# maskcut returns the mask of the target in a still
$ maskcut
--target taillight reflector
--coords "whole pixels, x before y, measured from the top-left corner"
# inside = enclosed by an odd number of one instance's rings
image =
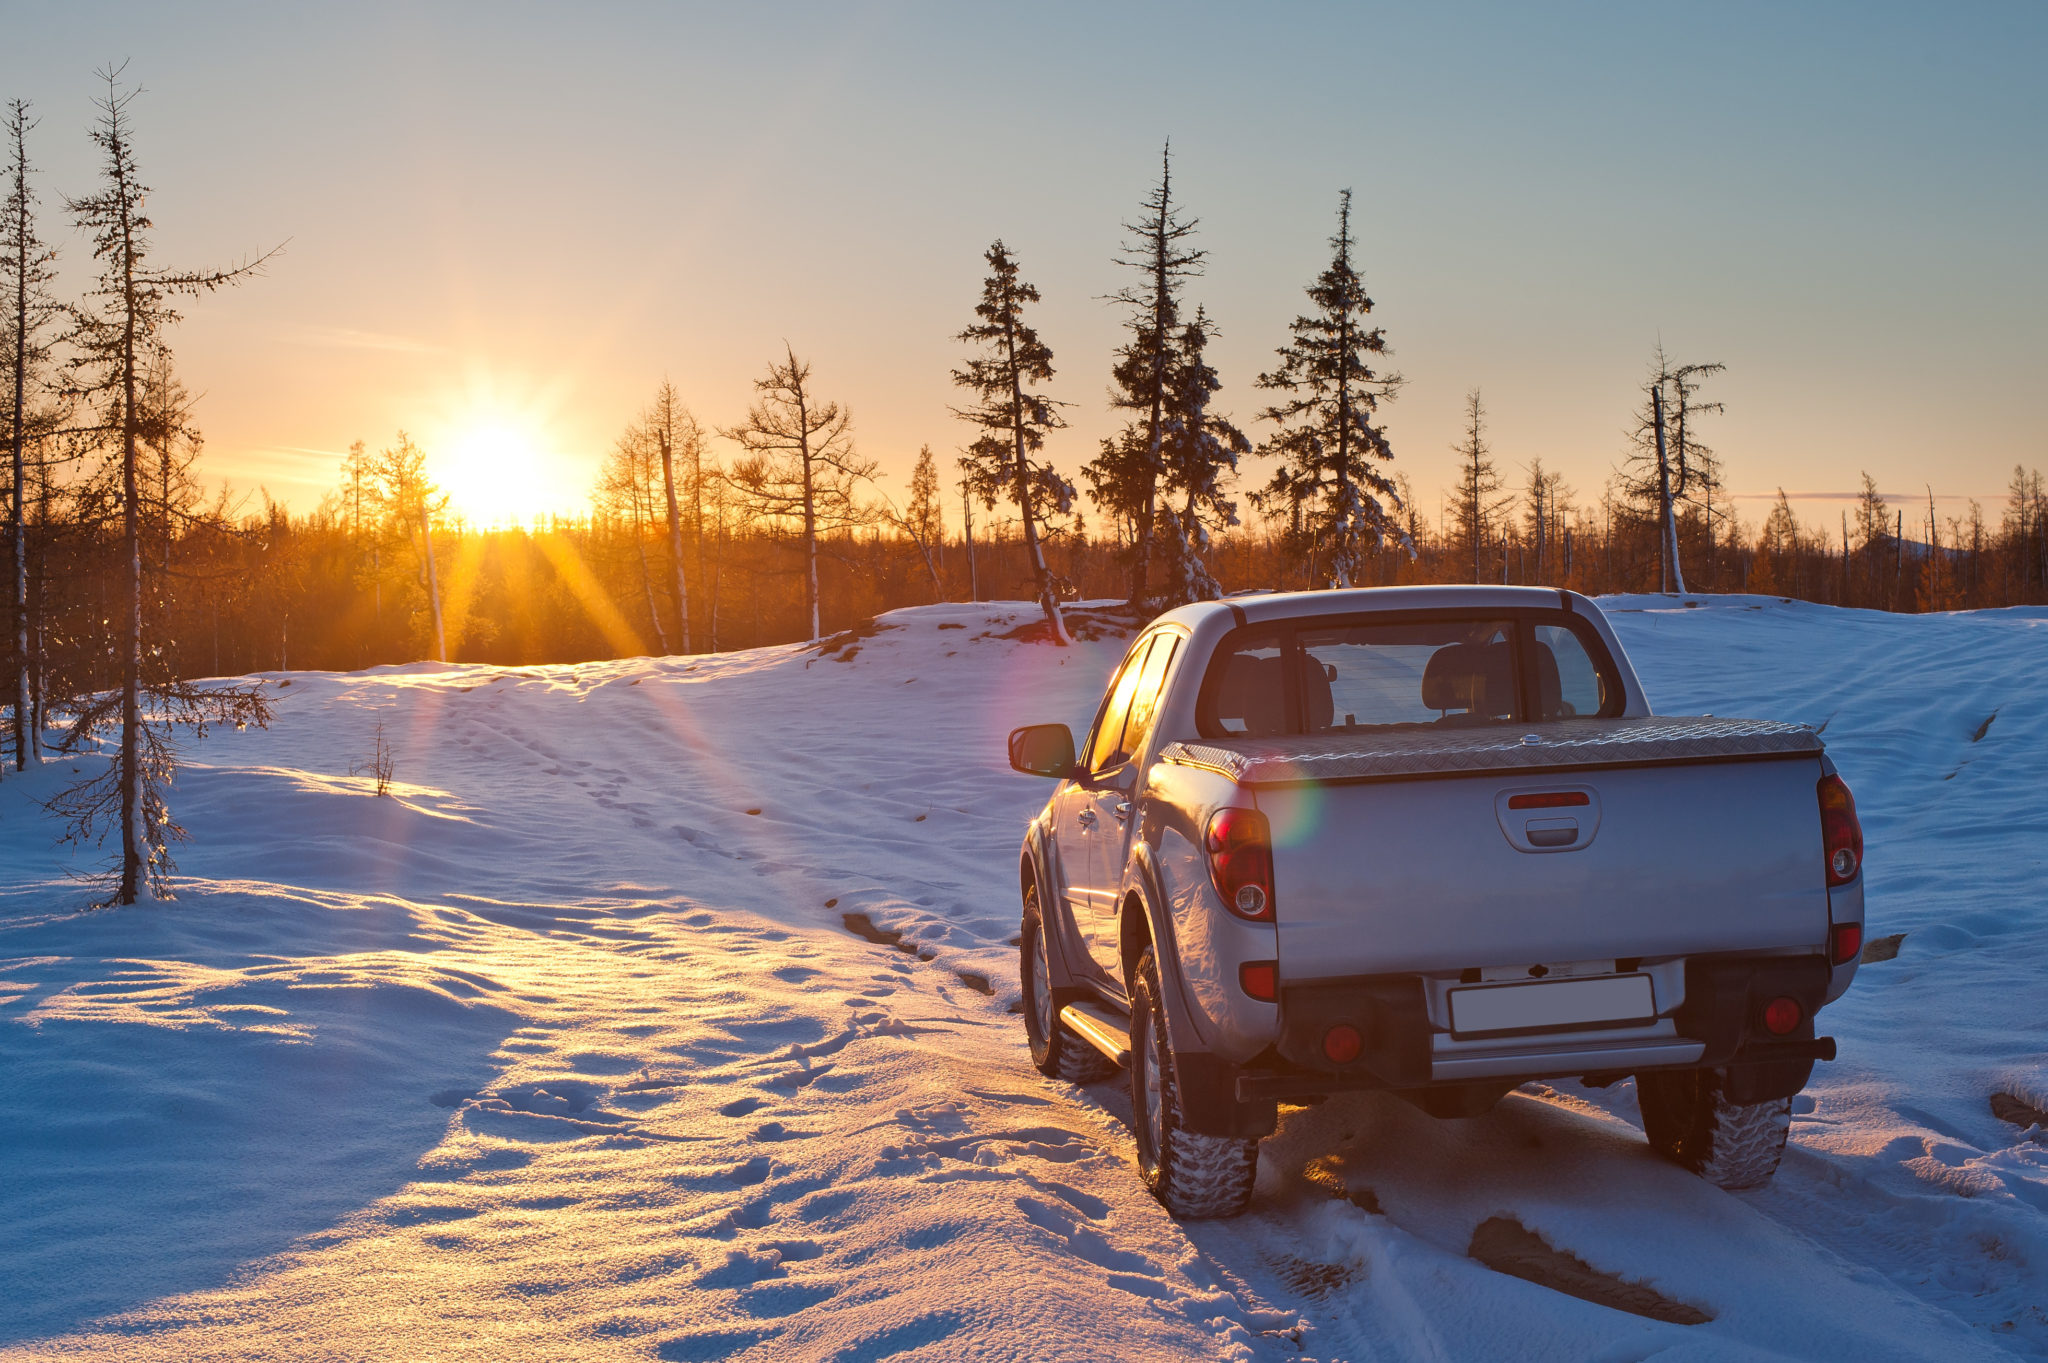
[[[1240,987],[1250,997],[1258,1001],[1271,1002],[1277,1001],[1277,962],[1270,961],[1243,962],[1239,968]]]
[[[1358,1030],[1348,1024],[1338,1023],[1327,1030],[1322,1041],[1322,1049],[1327,1059],[1336,1064],[1347,1064],[1356,1059],[1362,1050],[1363,1039]]]
[[[1798,1027],[1804,1016],[1804,1009],[1797,1000],[1789,996],[1781,996],[1772,1000],[1764,1009],[1763,1020],[1766,1027],[1772,1034],[1781,1036],[1789,1034]]]
[[[1831,929],[1830,953],[1832,964],[1839,966],[1857,958],[1861,952],[1863,940],[1863,926],[1856,923],[1834,924]]]
[[[1253,921],[1273,921],[1274,913],[1270,832],[1267,818],[1257,810],[1236,807],[1217,810],[1208,824],[1206,842],[1212,878],[1225,906],[1238,917]]]
[[[1510,810],[1587,806],[1590,802],[1589,796],[1581,791],[1550,792],[1517,794],[1509,797],[1508,806]]]
[[[1831,774],[1820,778],[1817,791],[1823,836],[1826,883],[1831,888],[1849,883],[1859,874],[1864,852],[1864,841],[1852,793],[1839,776]]]

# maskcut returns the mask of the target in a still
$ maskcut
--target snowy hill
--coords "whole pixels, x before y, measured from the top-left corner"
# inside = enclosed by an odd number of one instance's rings
[[[1137,1185],[1122,1090],[1050,1084],[1030,1069],[1014,1002],[1017,837],[1049,788],[1003,765],[1008,728],[1047,719],[1083,726],[1124,642],[1111,636],[1064,651],[1008,638],[1027,608],[944,606],[892,613],[867,637],[711,657],[520,669],[430,666],[275,678],[273,730],[216,737],[191,752],[172,805],[191,833],[178,902],[90,915],[35,801],[73,777],[67,762],[0,786],[0,1357],[989,1358],[1983,1358],[2048,1356],[2048,1138],[1992,1114],[2048,1107],[2048,611],[1904,618],[1731,596],[1606,602],[1658,709],[1822,722],[1868,833],[1872,934],[1906,936],[1824,1020],[1843,1050],[1802,1099],[1784,1172],[1768,1190],[1729,1196],[1655,1160],[1639,1137],[1630,1088],[1529,1087],[1483,1119],[1440,1123],[1376,1094],[1289,1111],[1263,1154],[1255,1209],[1238,1223],[1175,1225]],[[397,766],[390,799],[356,775],[381,720]]]

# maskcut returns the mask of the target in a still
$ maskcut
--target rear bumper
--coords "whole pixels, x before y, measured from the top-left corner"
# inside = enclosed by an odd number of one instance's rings
[[[1830,995],[1831,973],[1825,957],[1747,954],[1695,957],[1684,962],[1684,999],[1649,1026],[1514,1036],[1489,1045],[1459,1039],[1432,1021],[1422,976],[1367,976],[1317,981],[1283,988],[1275,1066],[1247,1066],[1235,1076],[1239,1099],[1293,1097],[1368,1088],[1416,1089],[1434,1086],[1578,1076],[1617,1076],[1642,1070],[1688,1067],[1738,1068],[1754,1082],[1743,1087],[1797,1092],[1816,1060],[1834,1058],[1833,1041],[1813,1035],[1813,1017]],[[1782,995],[1801,1002],[1804,1021],[1789,1036],[1773,1036],[1762,1023],[1763,1007]],[[1355,1029],[1365,1040],[1358,1057],[1347,1064],[1334,1064],[1323,1055],[1323,1037],[1339,1024]]]

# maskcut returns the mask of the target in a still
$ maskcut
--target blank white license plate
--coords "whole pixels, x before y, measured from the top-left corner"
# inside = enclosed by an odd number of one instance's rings
[[[1452,990],[1449,995],[1453,1032],[1463,1035],[1559,1028],[1580,1025],[1654,1021],[1655,1009],[1650,977],[1644,974],[1510,984]]]

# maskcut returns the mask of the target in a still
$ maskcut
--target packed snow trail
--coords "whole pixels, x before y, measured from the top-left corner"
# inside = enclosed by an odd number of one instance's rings
[[[1989,1115],[1989,1091],[2046,1101],[2048,928],[2039,801],[2048,718],[2037,681],[2048,625],[2041,616],[1887,617],[1735,598],[1609,603],[1658,709],[1822,720],[1869,830],[1872,933],[1908,936],[1827,1019],[1845,1058],[1818,1071],[1776,1186],[1731,1197],[1656,1161],[1639,1138],[1630,1091],[1531,1086],[1484,1119],[1440,1123],[1379,1095],[1290,1110],[1264,1152],[1255,1210],[1240,1222],[1176,1226],[1137,1185],[1120,1088],[1071,1089],[1030,1070],[1015,1002],[1016,841],[1047,788],[1002,766],[1010,726],[1055,718],[1083,728],[1123,639],[1060,650],[1006,639],[1028,608],[948,606],[900,612],[831,647],[530,669],[433,666],[273,678],[277,724],[194,748],[173,802],[192,835],[175,904],[87,915],[33,800],[71,777],[69,762],[0,785],[0,1157],[0,1356],[705,1358],[1936,1358],[2048,1356],[2048,1147]],[[1474,1232],[1509,1221],[1627,1290],[1710,1320],[1690,1326],[1619,1312],[1481,1266]],[[354,774],[381,718],[398,763],[390,799]]]

